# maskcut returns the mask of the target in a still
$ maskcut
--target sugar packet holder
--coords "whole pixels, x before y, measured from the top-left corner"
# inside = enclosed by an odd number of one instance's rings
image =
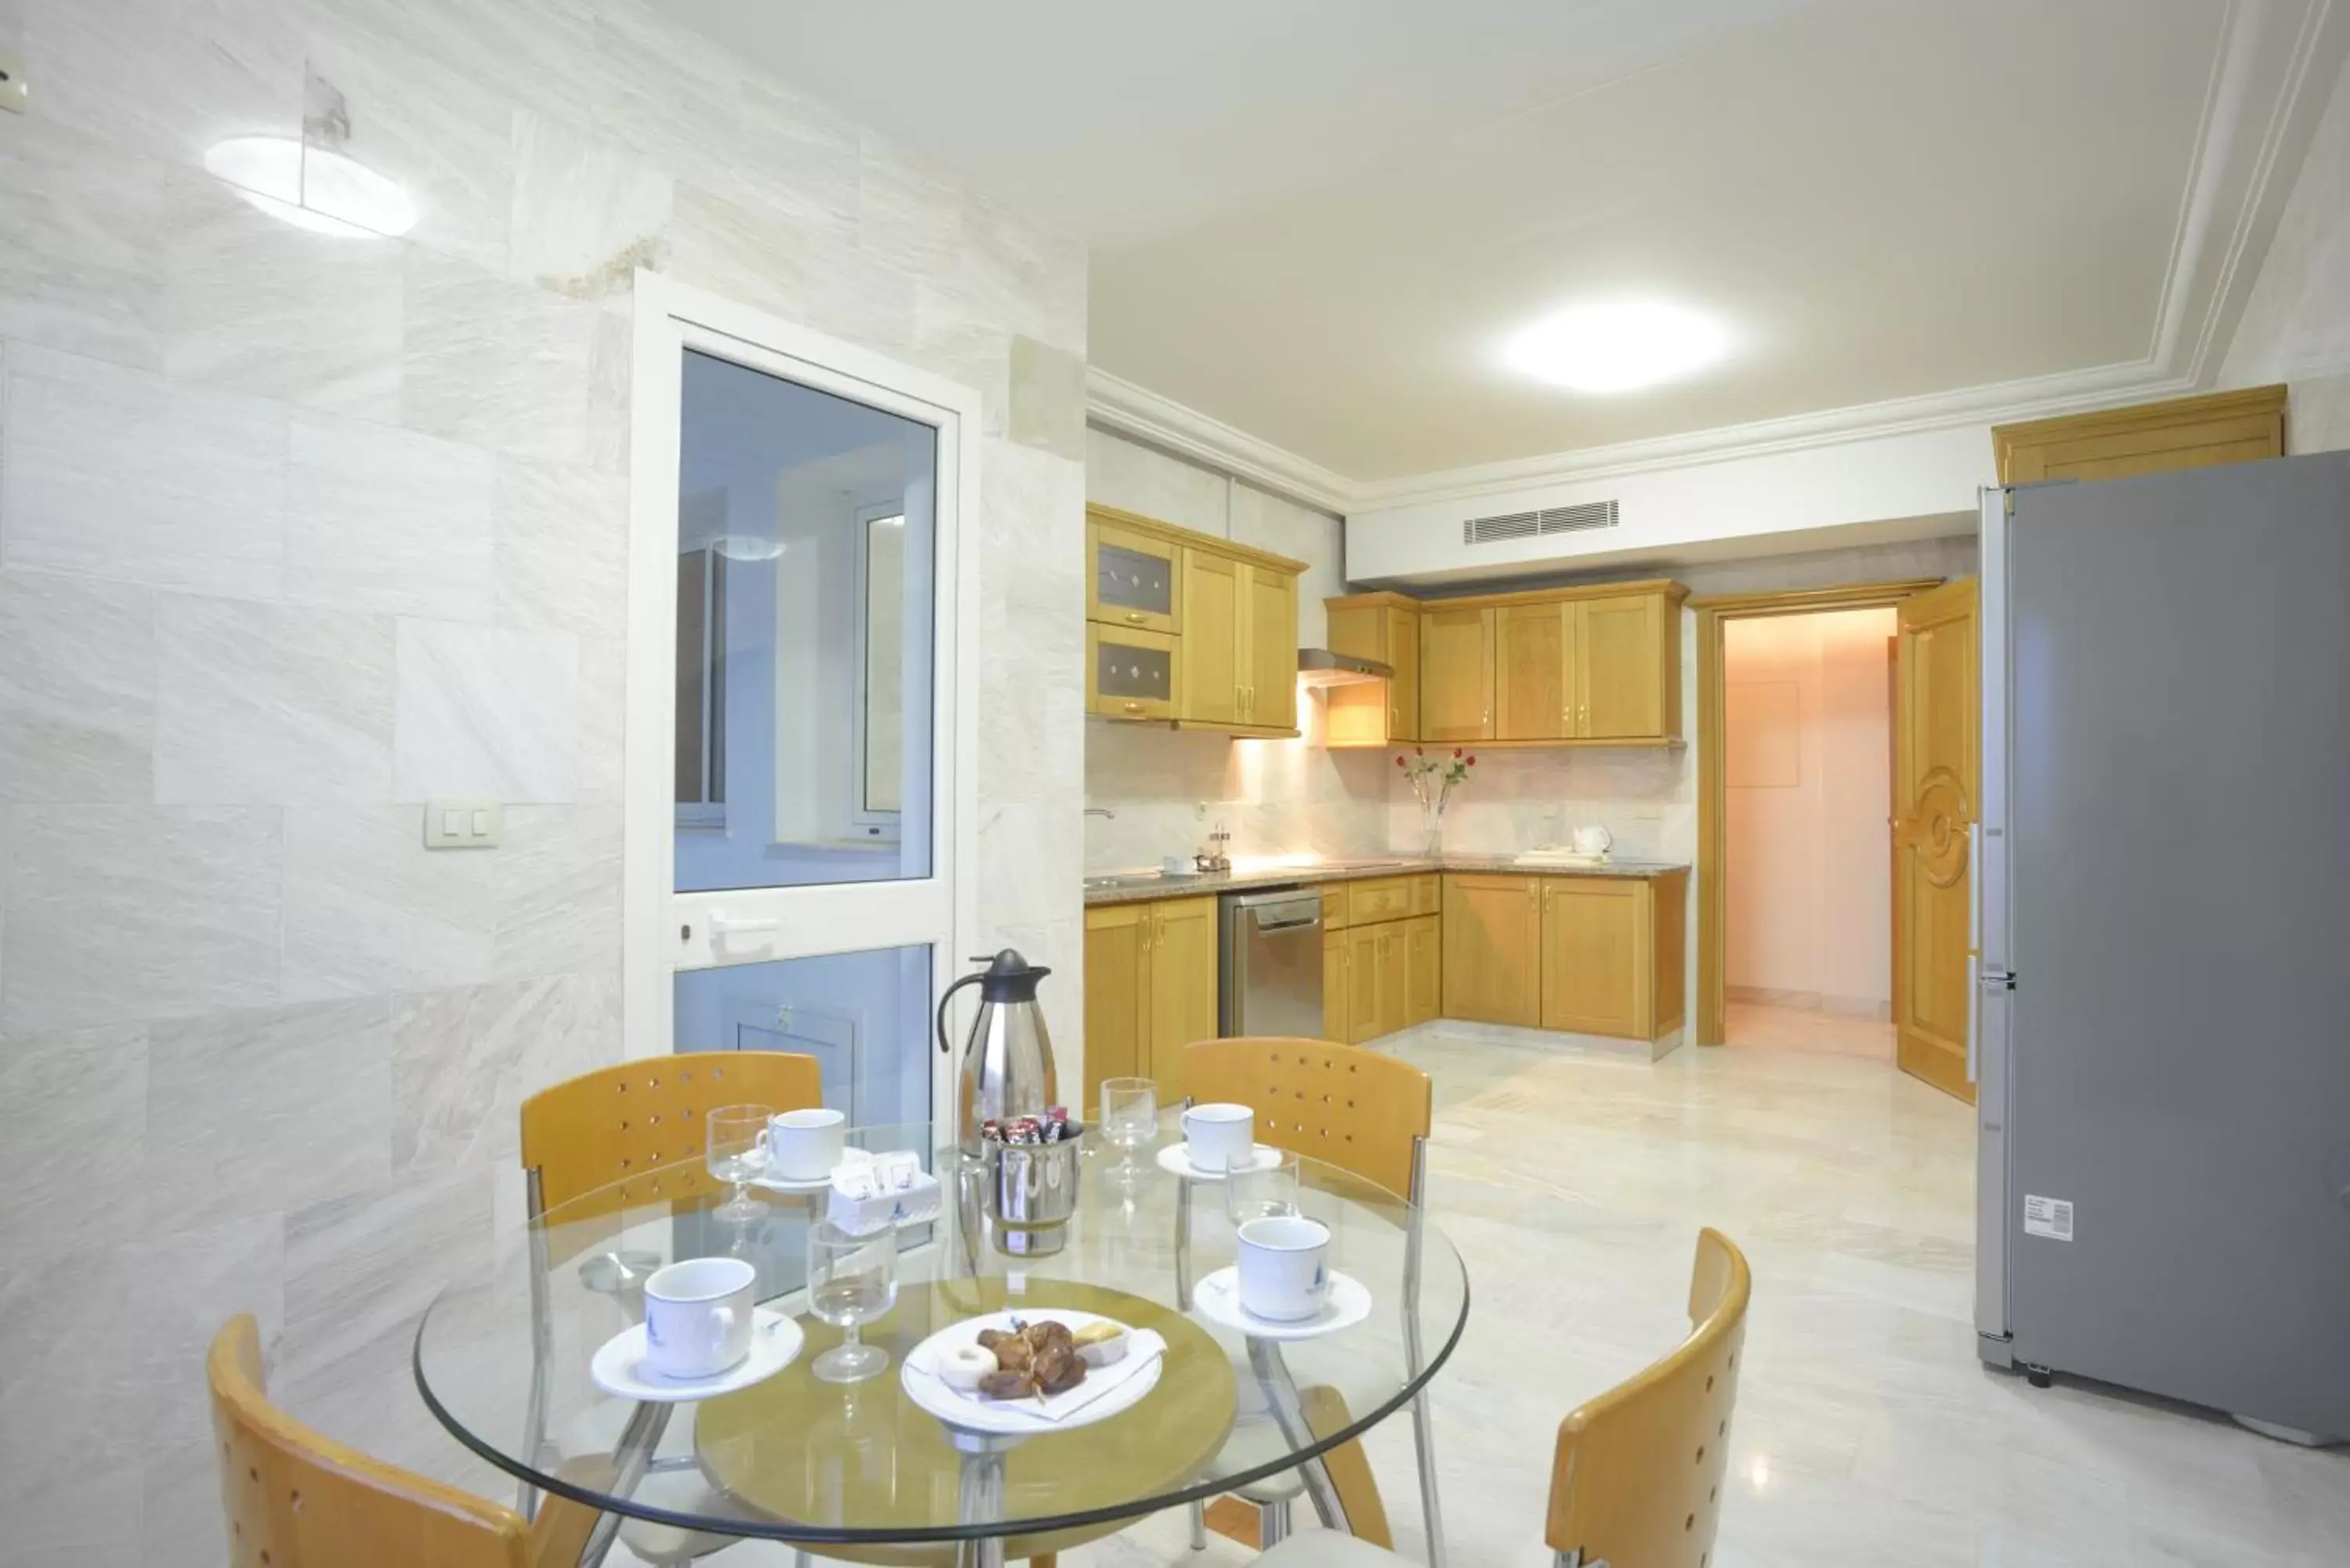
[[[937,1178],[923,1171],[918,1156],[910,1150],[882,1153],[867,1161],[845,1165],[834,1170],[826,1215],[834,1225],[852,1235],[873,1234],[898,1225],[915,1223],[937,1217],[941,1204],[941,1189]]]

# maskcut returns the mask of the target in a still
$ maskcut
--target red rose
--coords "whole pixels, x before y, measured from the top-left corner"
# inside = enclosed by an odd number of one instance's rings
[[[1468,765],[1472,766],[1476,764],[1476,757],[1472,754],[1466,759]]]
[[[1415,755],[1424,755],[1424,748],[1415,746]]]
[[[1399,753],[1395,761],[1397,767],[1402,768],[1407,765],[1406,759]]]
[[[1459,759],[1463,755],[1461,748],[1456,747],[1453,755],[1455,759]]]

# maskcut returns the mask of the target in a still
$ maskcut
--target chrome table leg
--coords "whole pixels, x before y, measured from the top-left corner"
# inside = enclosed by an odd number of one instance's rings
[[[1250,1336],[1246,1341],[1251,1366],[1267,1397],[1268,1405],[1285,1442],[1294,1449],[1307,1448],[1315,1440],[1304,1416],[1301,1398],[1276,1342]],[[1297,1467],[1318,1519],[1326,1528],[1351,1532],[1343,1505],[1323,1461],[1318,1457]]]
[[[609,1496],[629,1497],[643,1477],[670,1418],[673,1407],[664,1403],[641,1403],[633,1411],[612,1453],[614,1470],[609,1485]],[[600,1568],[622,1523],[621,1514],[607,1511],[598,1516],[579,1557],[580,1568]]]

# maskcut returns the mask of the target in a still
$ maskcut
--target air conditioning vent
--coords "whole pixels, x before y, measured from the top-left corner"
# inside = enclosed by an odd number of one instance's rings
[[[1463,524],[1463,545],[1472,545],[1559,534],[1612,528],[1619,524],[1618,504],[1613,500],[1573,506],[1528,511],[1469,519]]]

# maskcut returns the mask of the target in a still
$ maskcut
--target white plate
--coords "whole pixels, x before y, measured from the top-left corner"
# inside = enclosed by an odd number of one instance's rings
[[[1221,1181],[1228,1173],[1222,1169],[1211,1170],[1194,1166],[1190,1160],[1186,1143],[1175,1143],[1160,1149],[1155,1158],[1161,1170],[1189,1179],[1201,1181]],[[1268,1168],[1278,1163],[1281,1151],[1269,1146],[1259,1144],[1253,1146],[1248,1160],[1240,1168],[1243,1173]]]
[[[1025,1322],[1049,1318],[1066,1324],[1074,1332],[1104,1318],[1104,1314],[1047,1306],[1003,1311],[970,1318],[934,1334],[907,1354],[900,1376],[901,1386],[918,1407],[953,1428],[998,1435],[1022,1435],[1072,1430],[1115,1417],[1136,1406],[1157,1384],[1164,1358],[1165,1341],[1153,1331],[1129,1329],[1129,1351],[1122,1360],[1106,1367],[1089,1368],[1085,1381],[1047,1402],[1060,1409],[1057,1417],[1039,1410],[1035,1400],[987,1401],[952,1389],[931,1370],[937,1350],[976,1342],[979,1334],[987,1328],[1010,1329],[1014,1319]]]
[[[640,1402],[678,1403],[711,1398],[753,1386],[785,1368],[797,1355],[806,1336],[793,1317],[765,1307],[754,1308],[752,1350],[743,1362],[712,1377],[691,1380],[667,1378],[645,1366],[648,1349],[644,1324],[634,1325],[605,1343],[591,1360],[590,1379],[607,1394]]]
[[[1204,1276],[1194,1288],[1193,1303],[1198,1314],[1211,1322],[1255,1338],[1284,1341],[1309,1339],[1342,1331],[1367,1320],[1374,1301],[1368,1288],[1350,1276],[1332,1269],[1329,1274],[1329,1297],[1322,1313],[1313,1318],[1282,1321],[1259,1318],[1246,1313],[1239,1303],[1237,1266],[1229,1266]]]
[[[805,1194],[827,1190],[831,1186],[832,1173],[828,1172],[823,1176],[811,1179],[772,1177],[764,1173],[749,1179],[748,1186],[766,1190],[789,1194]],[[869,1151],[852,1148],[844,1151],[841,1166],[870,1161],[874,1156]]]

